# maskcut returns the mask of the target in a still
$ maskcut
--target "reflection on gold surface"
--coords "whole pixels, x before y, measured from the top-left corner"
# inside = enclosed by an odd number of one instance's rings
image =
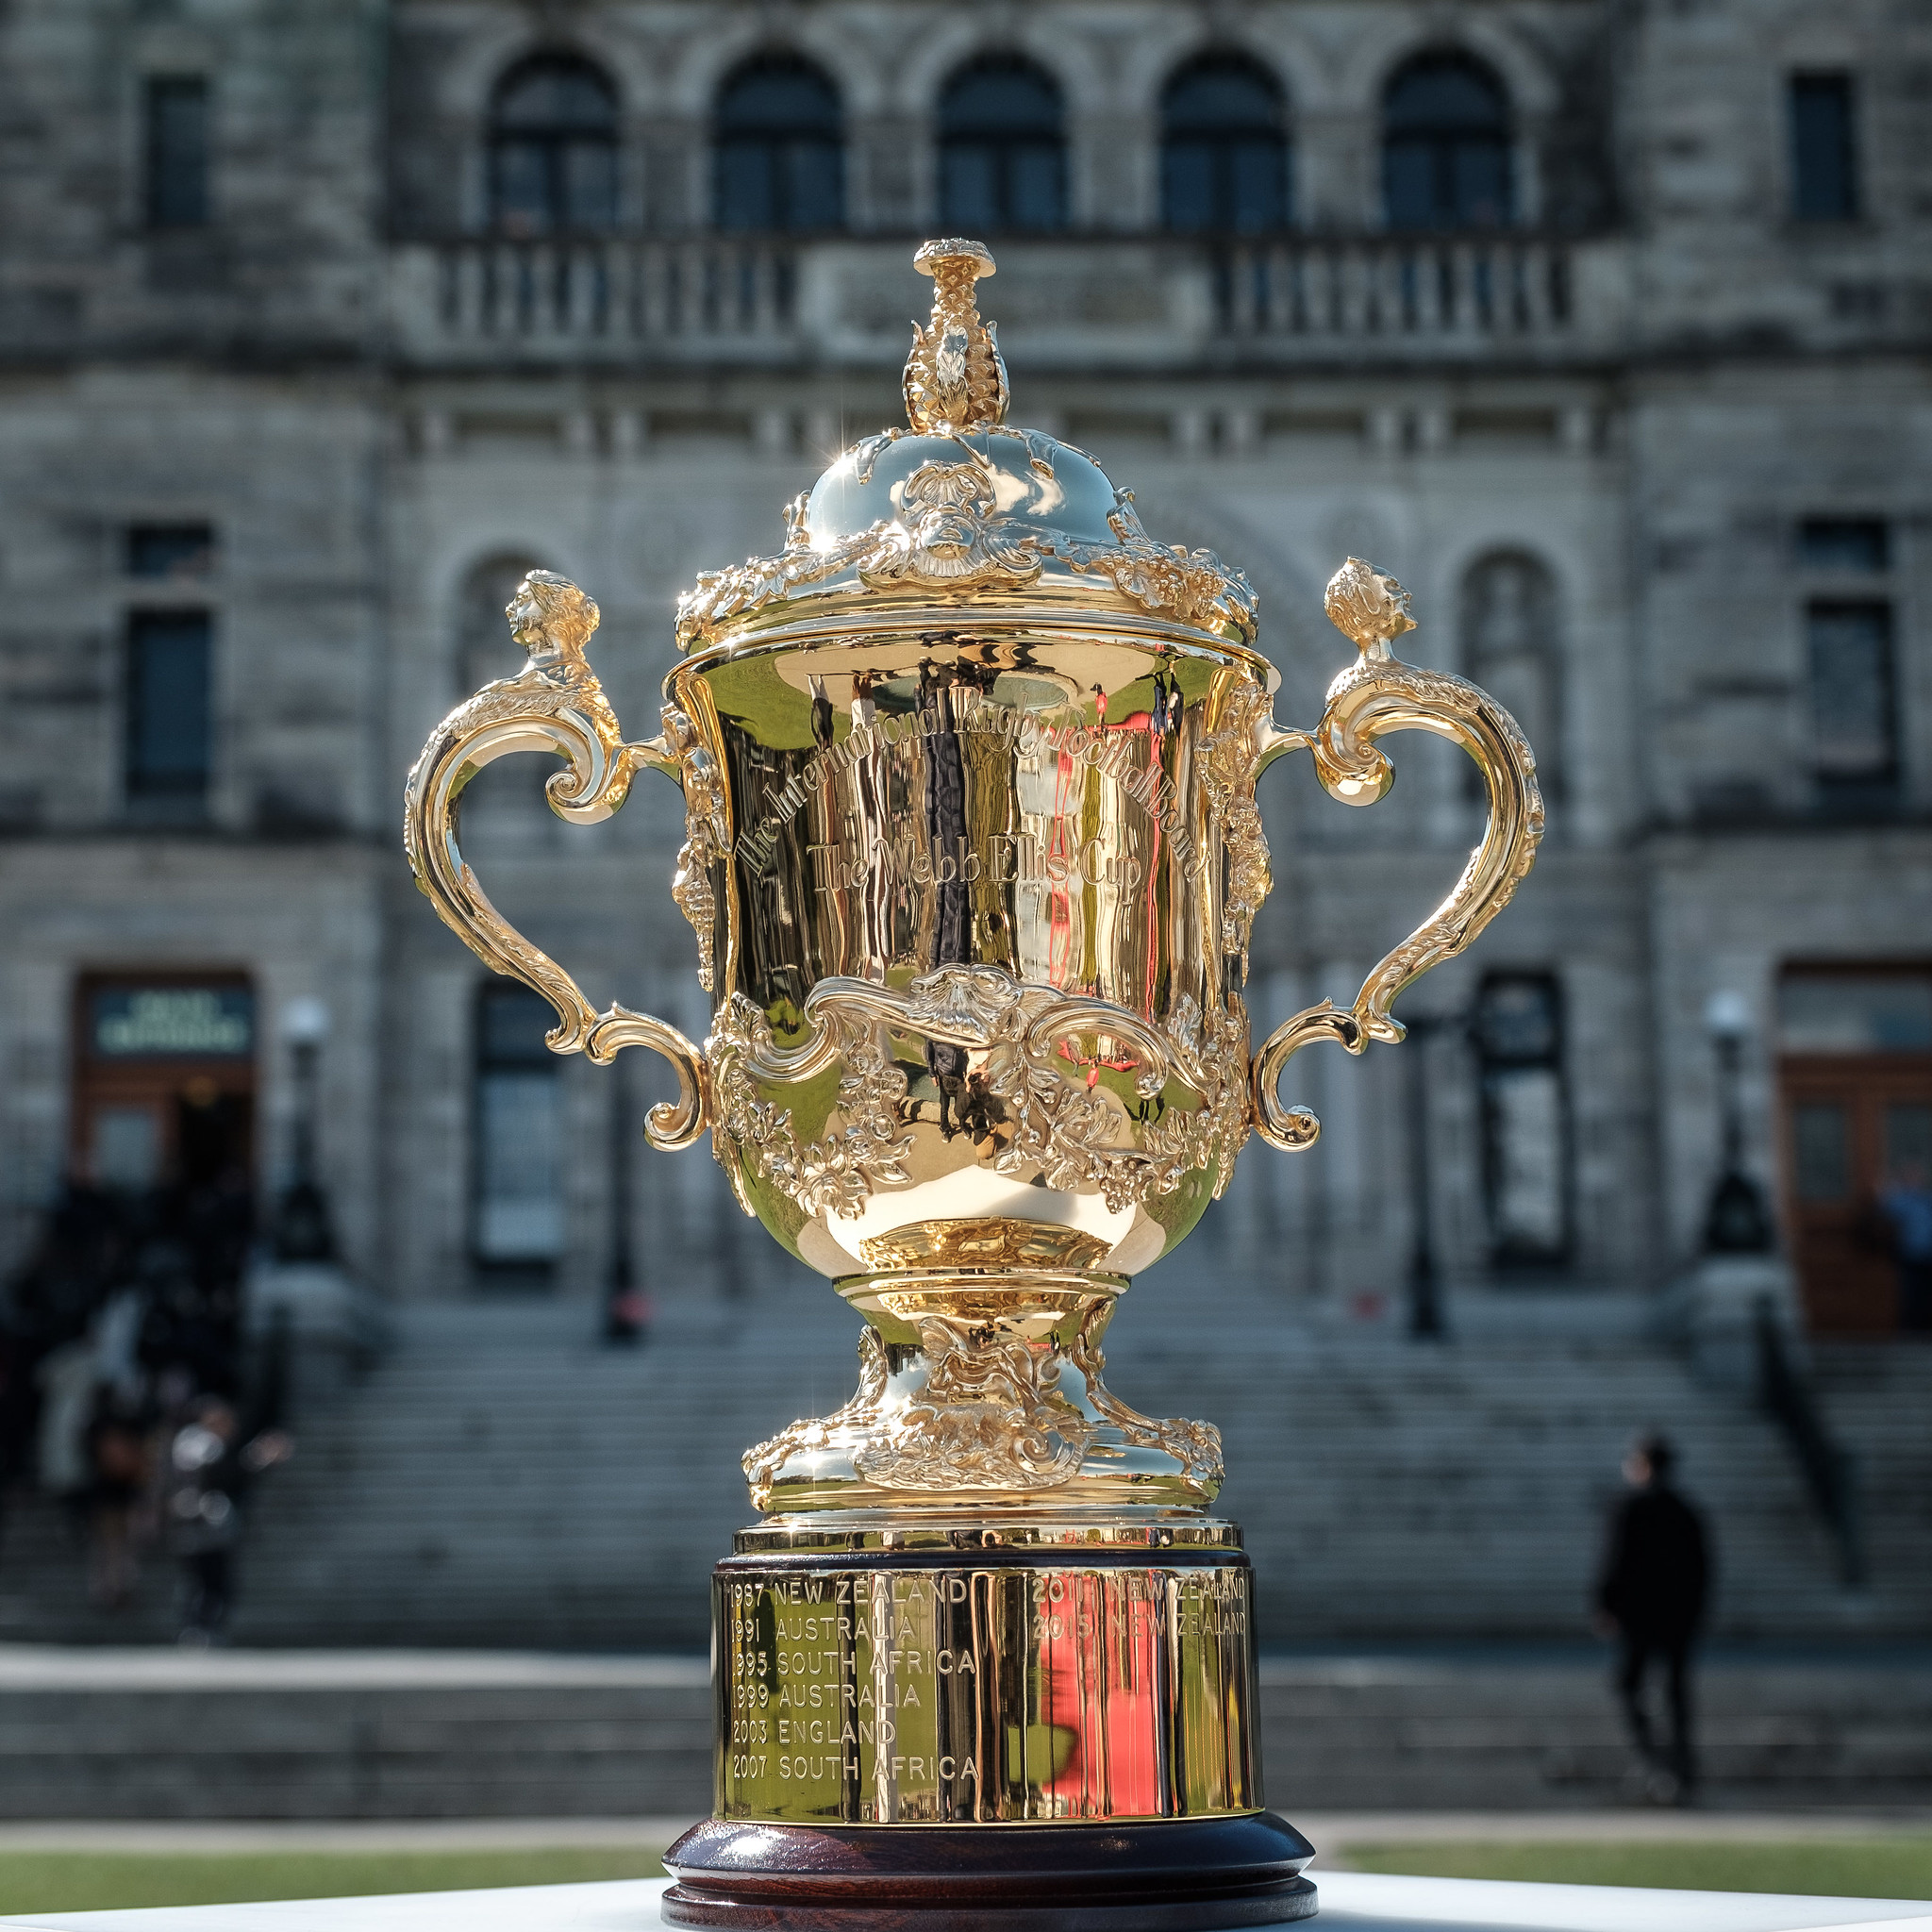
[[[1256,1754],[1251,1570],[1237,1549],[1216,1557],[965,1561],[940,1569],[894,1567],[891,1558],[824,1559],[777,1571],[750,1552],[719,1566],[716,1589],[720,1723],[717,1816],[814,1824],[998,1823],[1218,1816],[1259,1809],[1262,1800]]]
[[[1068,1227],[1000,1218],[913,1223],[888,1236],[861,1240],[858,1253],[867,1267],[880,1272],[937,1265],[964,1269],[1079,1269],[1100,1265],[1109,1245],[1103,1238]]]

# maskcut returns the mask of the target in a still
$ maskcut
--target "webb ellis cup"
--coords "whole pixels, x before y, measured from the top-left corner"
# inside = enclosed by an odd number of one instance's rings
[[[1174,1250],[1227,1183],[1250,1128],[1277,1149],[1308,1147],[1319,1125],[1276,1091],[1287,1059],[1307,1041],[1398,1042],[1397,994],[1474,939],[1527,874],[1542,824],[1530,751],[1507,713],[1469,682],[1397,659],[1409,600],[1394,581],[1351,558],[1327,586],[1326,610],[1357,648],[1312,730],[1277,726],[1248,583],[1210,553],[1161,545],[1091,457],[1043,433],[1007,426],[1008,374],[974,291],[994,262],[980,243],[946,239],[915,255],[936,293],[904,373],[908,425],[865,438],[788,508],[778,554],[703,576],[682,599],[659,737],[627,742],[586,658],[598,607],[564,579],[532,572],[507,613],[528,664],[459,706],[433,733],[408,785],[407,851],[423,891],[475,954],[556,1006],[551,1048],[604,1061],[639,1043],[670,1060],[680,1091],[648,1116],[653,1146],[686,1148],[707,1132],[741,1205],[862,1315],[857,1391],[836,1413],[791,1424],[742,1459],[758,1512],[714,1577],[715,1809],[671,1851],[666,1919],[681,1926],[1158,1928],[1271,1924],[1315,1911],[1307,1840],[1263,1807],[1251,1572],[1236,1525],[1210,1514],[1224,1469],[1211,1424],[1144,1417],[1104,1386],[1102,1337],[1132,1278]],[[1453,739],[1487,780],[1487,828],[1445,902],[1373,971],[1350,1008],[1324,1003],[1286,1022],[1252,1057],[1242,997],[1251,925],[1272,882],[1255,784],[1277,757],[1305,748],[1332,798],[1370,806],[1393,781],[1377,739],[1408,728]],[[645,766],[682,785],[689,824],[671,891],[691,923],[713,1017],[704,1044],[616,1004],[605,1011],[497,914],[458,848],[458,794],[484,764],[529,748],[561,757],[549,802],[567,820],[607,818]]]

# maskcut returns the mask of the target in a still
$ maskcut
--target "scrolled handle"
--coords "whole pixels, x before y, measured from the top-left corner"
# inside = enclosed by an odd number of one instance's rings
[[[665,739],[628,744],[583,651],[599,620],[598,607],[575,585],[547,572],[531,572],[508,608],[512,634],[530,655],[521,674],[488,685],[455,708],[433,731],[408,778],[404,847],[417,884],[447,925],[490,967],[537,991],[557,1011],[559,1024],[547,1035],[548,1047],[560,1054],[581,1051],[605,1065],[625,1045],[648,1045],[668,1059],[678,1078],[679,1097],[650,1108],[644,1129],[652,1145],[667,1151],[691,1145],[710,1124],[709,1075],[702,1050],[669,1024],[616,1004],[599,1013],[569,973],[512,927],[495,908],[461,854],[458,839],[460,793],[482,768],[513,751],[548,751],[568,761],[545,785],[552,809],[575,824],[600,823],[623,806],[637,770],[647,765],[680,776],[684,758]]]
[[[1356,806],[1373,805],[1389,793],[1394,771],[1374,741],[1394,730],[1422,729],[1454,741],[1475,760],[1485,778],[1491,808],[1483,834],[1451,892],[1424,922],[1372,969],[1352,1007],[1344,1012],[1326,1000],[1291,1018],[1274,1032],[1254,1059],[1251,1074],[1257,1130],[1270,1144],[1288,1151],[1312,1145],[1321,1129],[1312,1112],[1282,1104],[1277,1086],[1290,1058],[1311,1040],[1333,1040],[1357,1056],[1374,1041],[1399,1042],[1406,1030],[1390,1011],[1398,995],[1426,971],[1462,952],[1505,906],[1532,867],[1545,820],[1531,750],[1509,712],[1476,686],[1453,675],[1403,663],[1392,655],[1391,641],[1414,626],[1407,591],[1371,565],[1351,557],[1326,588],[1327,614],[1357,644],[1359,658],[1331,684],[1321,723],[1312,733],[1274,731],[1261,748],[1261,762],[1306,743],[1313,753],[1319,778],[1331,796]]]

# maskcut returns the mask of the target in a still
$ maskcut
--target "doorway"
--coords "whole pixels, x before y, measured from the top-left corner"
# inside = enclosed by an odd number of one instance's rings
[[[1785,1198],[1793,1253],[1811,1327],[1822,1333],[1883,1334],[1900,1327],[1900,1274],[1880,1196],[1899,1185],[1932,1186],[1932,969],[1888,967],[1863,970],[1790,970],[1781,982],[1779,1081]]]
[[[72,1174],[116,1193],[145,1197],[167,1188],[253,1190],[255,1177],[256,1020],[253,991],[243,974],[171,974],[88,975],[76,987],[74,1035],[75,1046],[68,1158]]]

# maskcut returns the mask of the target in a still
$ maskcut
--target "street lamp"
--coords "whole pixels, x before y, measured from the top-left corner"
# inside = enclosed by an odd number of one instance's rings
[[[1730,989],[1712,992],[1705,1010],[1705,1026],[1715,1055],[1718,1072],[1722,1149],[1719,1176],[1713,1188],[1705,1222],[1704,1249],[1709,1254],[1764,1254],[1775,1247],[1772,1218],[1758,1184],[1742,1169],[1743,1131],[1740,1084],[1742,1049],[1752,1031],[1751,1008],[1741,994]]]
[[[1412,1339],[1439,1341],[1446,1338],[1447,1326],[1442,1307],[1440,1277],[1433,1243],[1432,1217],[1433,1191],[1430,1130],[1429,1043],[1441,1030],[1467,1025],[1464,1014],[1424,1014],[1404,1018],[1412,1049],[1407,1058],[1409,1071],[1409,1159],[1412,1198],[1412,1238],[1407,1287],[1408,1333]]]
[[[277,1206],[273,1230],[275,1257],[282,1262],[317,1262],[334,1259],[335,1246],[329,1208],[317,1174],[318,1074],[320,1050],[330,1031],[331,1014],[323,1000],[304,995],[285,1001],[279,1011],[279,1035],[291,1053],[293,1112],[291,1179]]]

